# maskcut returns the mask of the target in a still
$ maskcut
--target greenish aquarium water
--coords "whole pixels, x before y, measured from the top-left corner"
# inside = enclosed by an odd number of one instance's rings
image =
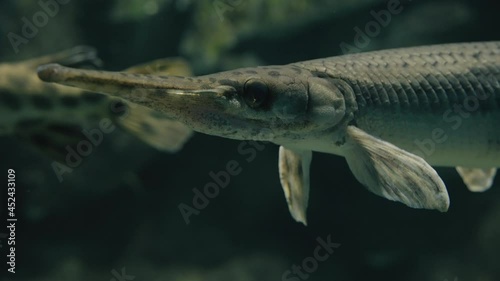
[[[494,176],[500,164],[500,4],[485,0],[104,0],[0,0],[0,277],[0,281],[304,281],[500,281],[500,183]]]

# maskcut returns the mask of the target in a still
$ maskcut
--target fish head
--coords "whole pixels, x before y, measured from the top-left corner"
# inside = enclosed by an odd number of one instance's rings
[[[224,137],[238,139],[247,139],[263,141],[272,141],[287,134],[304,130],[308,125],[307,113],[308,107],[308,87],[305,79],[301,79],[277,67],[267,67],[263,68],[257,67],[217,73],[200,77],[211,83],[203,85],[205,91],[214,91],[210,102],[204,101],[205,106],[201,107],[197,112],[189,114],[193,116],[199,115],[205,123],[200,125],[210,124],[211,130],[207,133]],[[205,105],[212,104],[213,108]],[[203,99],[209,96],[199,97]]]

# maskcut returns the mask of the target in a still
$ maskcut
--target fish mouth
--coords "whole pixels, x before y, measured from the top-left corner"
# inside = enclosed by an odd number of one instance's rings
[[[236,92],[234,88],[229,86],[219,86],[209,89],[189,89],[191,88],[183,89],[162,89],[158,91],[158,94],[164,93],[164,94],[173,98],[177,97],[184,99],[184,102],[191,103],[196,99],[196,103],[205,103],[205,105],[209,105],[215,101],[219,101],[220,104],[223,104],[223,101],[227,101],[232,94]]]

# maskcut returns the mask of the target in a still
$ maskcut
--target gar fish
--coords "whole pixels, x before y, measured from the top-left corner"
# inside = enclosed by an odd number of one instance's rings
[[[305,224],[309,189],[309,168],[313,151],[344,156],[354,176],[373,193],[411,207],[447,211],[450,201],[445,185],[431,165],[455,167],[471,191],[481,191],[489,188],[500,162],[500,130],[497,123],[500,118],[500,42],[448,44],[385,50],[326,58],[283,65],[245,68],[191,78],[147,75],[135,76],[131,74],[73,69],[54,64],[39,67],[38,75],[42,80],[118,96],[175,118],[198,132],[239,140],[267,141],[280,145],[279,158],[280,180],[293,218]]]
[[[0,64],[0,135],[15,136],[32,144],[39,150],[59,161],[64,161],[67,152],[64,148],[86,138],[82,133],[83,129],[91,129],[98,128],[101,120],[109,120],[119,127],[158,149],[171,152],[178,151],[193,132],[183,124],[171,119],[164,115],[139,105],[113,97],[70,87],[46,83],[40,80],[37,75],[36,70],[39,65],[56,62],[67,66],[88,67],[96,68],[100,67],[101,63],[92,47],[80,46],[62,52],[24,61]],[[181,59],[161,59],[146,64],[135,66],[125,70],[129,73],[149,73],[190,75],[189,66]],[[161,132],[161,136],[143,131],[150,127]]]

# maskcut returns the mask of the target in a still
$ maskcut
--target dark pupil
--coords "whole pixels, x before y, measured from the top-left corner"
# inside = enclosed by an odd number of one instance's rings
[[[268,90],[267,85],[261,82],[257,81],[248,81],[245,85],[245,94],[244,92],[245,99],[247,103],[250,107],[255,108],[261,106],[266,100],[268,96]]]

